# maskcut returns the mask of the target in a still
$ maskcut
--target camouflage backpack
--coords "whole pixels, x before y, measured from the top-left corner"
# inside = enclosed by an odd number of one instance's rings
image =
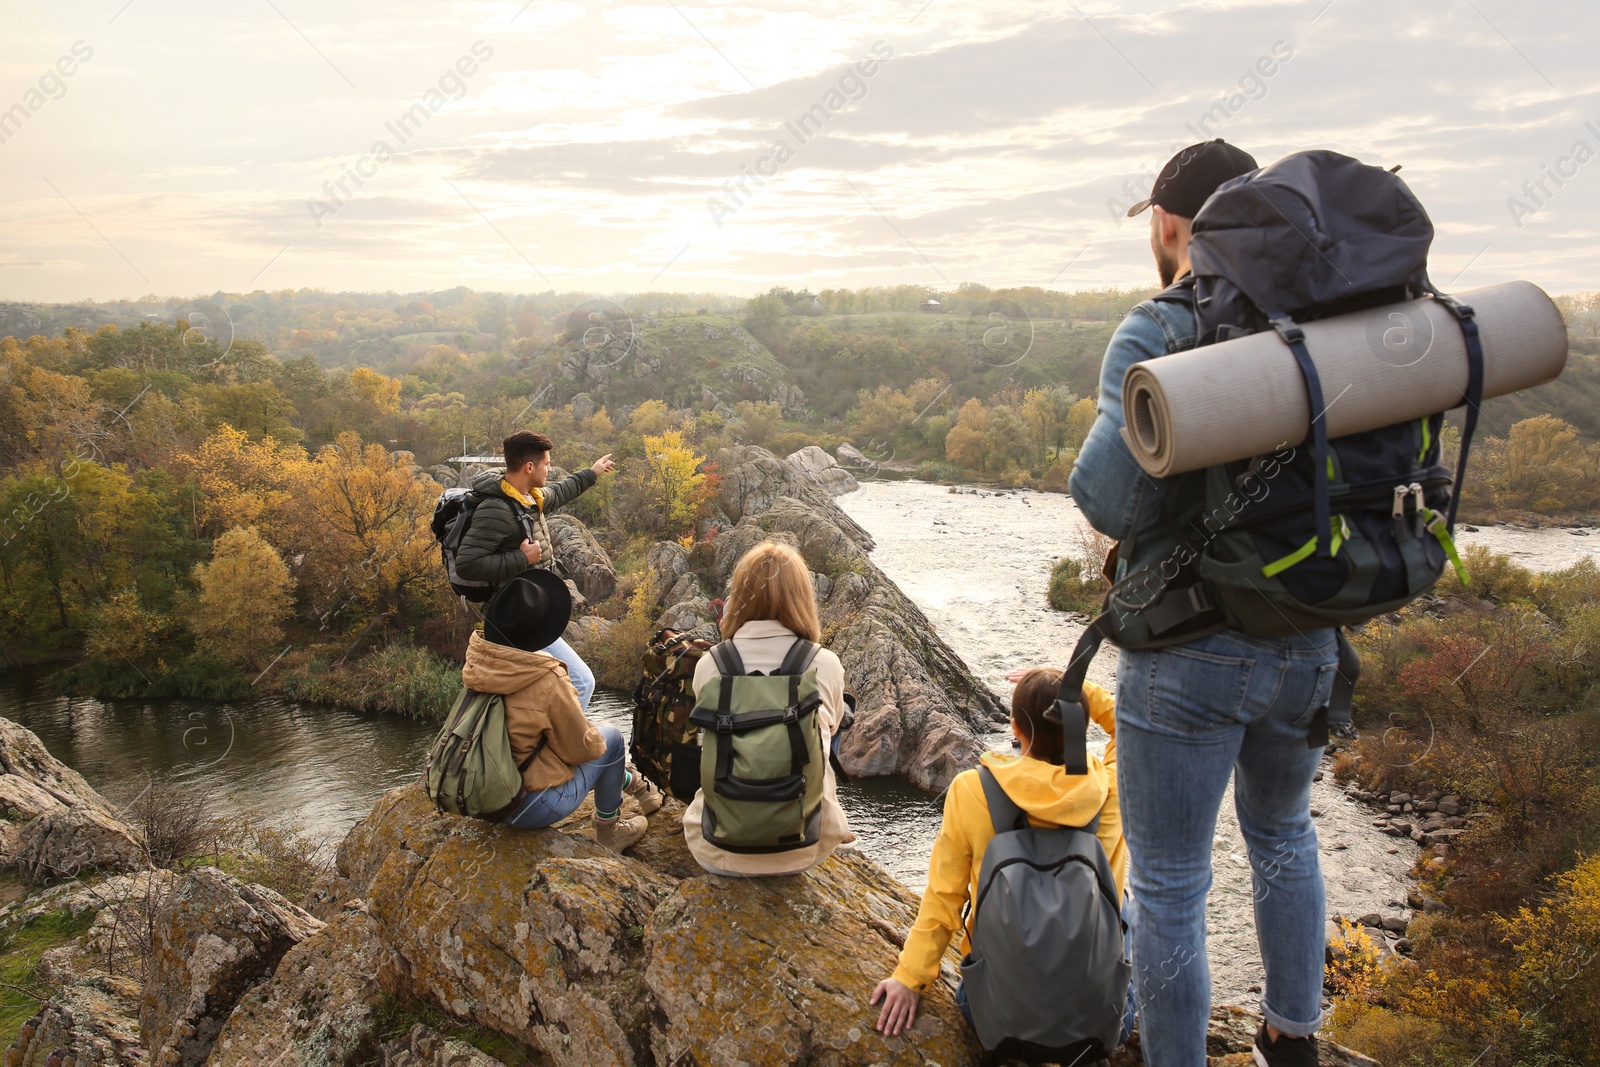
[[[688,721],[695,702],[693,679],[699,660],[712,647],[709,641],[666,628],[656,634],[642,658],[642,676],[634,693],[634,715],[630,750],[633,762],[655,785],[688,803],[700,786],[700,729]]]

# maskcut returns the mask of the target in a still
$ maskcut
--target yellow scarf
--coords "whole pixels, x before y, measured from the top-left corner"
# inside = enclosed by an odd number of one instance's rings
[[[507,480],[502,479],[500,486],[503,491],[526,507],[535,508],[542,513],[542,490],[536,487],[532,491],[534,495],[530,497],[526,496]]]

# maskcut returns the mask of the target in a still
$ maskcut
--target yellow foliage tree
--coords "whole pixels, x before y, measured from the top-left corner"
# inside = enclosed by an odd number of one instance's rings
[[[302,493],[309,466],[304,450],[269,437],[252,443],[244,432],[224,424],[202,443],[194,456],[178,456],[177,466],[195,476],[199,490],[197,519],[202,533],[215,536],[236,526],[254,527],[281,552],[289,555],[302,549],[307,524],[292,505]]]
[[[664,402],[658,399],[649,399],[640,404],[629,416],[629,426],[632,431],[643,435],[661,435],[673,424],[672,412]]]
[[[1075,453],[1080,450],[1097,417],[1097,409],[1096,400],[1086,397],[1077,401],[1068,412],[1063,442],[1063,447]]]
[[[380,413],[391,414],[398,411],[401,382],[369,368],[359,366],[350,373],[349,384],[353,393]]]
[[[948,461],[971,469],[984,469],[987,457],[987,432],[990,426],[989,414],[980,400],[973,398],[967,401],[959,411],[956,425],[947,434],[945,442],[946,457]]]
[[[441,488],[429,478],[419,477],[410,459],[376,444],[363,445],[358,435],[346,432],[320,452],[308,471],[301,520],[312,533],[301,580],[323,627],[346,624],[353,619],[404,616],[416,609],[441,610],[448,592],[428,523]]]
[[[194,575],[199,590],[190,622],[200,652],[235,666],[254,668],[264,663],[264,654],[282,638],[281,624],[290,612],[293,577],[273,546],[253,528],[235,527],[216,540],[211,563],[196,565]]]
[[[692,524],[695,518],[696,492],[705,481],[705,475],[697,469],[705,459],[685,442],[681,431],[670,430],[658,435],[645,435],[644,450],[649,472],[649,486],[656,504],[669,527],[683,529]]]

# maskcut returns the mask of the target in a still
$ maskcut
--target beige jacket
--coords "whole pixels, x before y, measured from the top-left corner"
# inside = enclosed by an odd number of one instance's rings
[[[606,745],[597,728],[586,720],[564,664],[544,652],[527,652],[488,641],[476,630],[471,635],[462,675],[464,686],[480,692],[503,694],[505,700],[507,729],[514,759],[520,764],[544,740],[538,755],[523,773],[524,786],[532,791],[564,784],[572,778],[574,767],[603,756]]]
[[[820,837],[814,846],[778,853],[753,855],[727,852],[705,841],[702,829],[702,796],[698,792],[683,816],[684,835],[690,852],[701,866],[712,873],[741,876],[761,876],[800,873],[826,858],[838,845],[855,840],[838,800],[835,776],[830,763],[825,766]],[[734,644],[747,670],[771,672],[780,666],[796,635],[777,621],[762,620],[745,623],[734,636]],[[826,755],[844,711],[844,671],[837,654],[822,648],[813,661],[822,700],[819,714],[823,751]],[[701,657],[692,683],[697,696],[703,687],[721,675],[711,655]]]

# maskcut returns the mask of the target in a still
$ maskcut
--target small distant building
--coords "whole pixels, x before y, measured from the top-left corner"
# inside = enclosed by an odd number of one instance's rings
[[[941,313],[945,311],[944,305],[935,297],[930,297],[920,304],[919,308],[922,312]]]

